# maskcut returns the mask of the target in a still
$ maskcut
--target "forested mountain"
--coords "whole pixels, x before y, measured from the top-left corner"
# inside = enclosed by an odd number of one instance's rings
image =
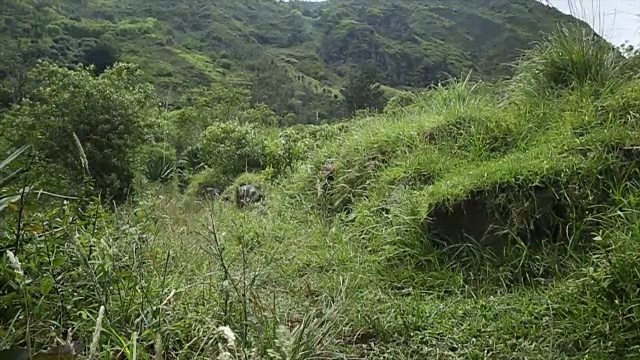
[[[335,0],[319,3],[260,0],[197,0],[180,2],[167,0],[2,0],[0,19],[0,75],[3,85],[0,95],[5,106],[20,97],[20,85],[25,71],[39,58],[46,58],[61,64],[94,64],[98,73],[116,61],[137,63],[170,107],[180,107],[179,97],[198,87],[248,88],[253,103],[264,102],[288,122],[302,123],[336,119],[343,115],[340,89],[365,66],[387,90],[424,88],[450,76],[459,77],[473,71],[474,76],[491,79],[509,74],[510,68],[506,64],[514,60],[520,49],[527,48],[540,34],[554,29],[557,23],[576,20],[534,0],[427,0]]]

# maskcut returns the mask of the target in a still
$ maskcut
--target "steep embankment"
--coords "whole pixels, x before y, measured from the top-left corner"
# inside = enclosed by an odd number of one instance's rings
[[[555,357],[580,358],[588,353],[600,359],[628,354],[640,340],[635,334],[637,314],[631,310],[640,300],[636,288],[638,263],[629,252],[638,250],[637,197],[639,193],[638,152],[638,80],[622,80],[629,75],[626,61],[601,44],[591,43],[584,34],[568,32],[530,54],[521,64],[514,79],[497,87],[460,82],[424,93],[412,106],[390,110],[383,116],[358,119],[349,131],[315,154],[290,182],[287,190],[303,198],[293,202],[331,224],[325,239],[299,237],[297,256],[303,259],[318,257],[300,267],[297,276],[331,289],[341,277],[356,279],[347,316],[368,335],[364,347],[376,358],[382,354],[412,358],[525,357],[532,358]],[[367,310],[357,310],[356,303]]]

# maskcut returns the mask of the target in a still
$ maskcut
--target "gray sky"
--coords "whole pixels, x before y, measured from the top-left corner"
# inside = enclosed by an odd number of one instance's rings
[[[640,45],[640,0],[540,0],[543,2],[548,3],[553,6],[564,12],[579,18],[587,22],[599,33],[615,45],[621,45],[626,42],[636,46]]]

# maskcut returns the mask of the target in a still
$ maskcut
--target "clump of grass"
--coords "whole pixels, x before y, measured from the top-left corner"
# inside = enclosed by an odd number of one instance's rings
[[[221,193],[230,180],[228,178],[221,170],[214,168],[206,168],[194,175],[193,175],[185,192],[185,195],[190,198],[198,198],[196,197],[206,198],[209,192],[214,192]]]
[[[426,137],[436,129],[452,122],[465,123],[464,118],[487,108],[488,97],[483,94],[477,94],[474,84],[464,81],[453,81],[446,87],[442,85],[424,94],[420,102],[413,105],[400,122],[394,114],[372,118],[357,119],[352,126],[352,131],[329,142],[321,149],[312,155],[309,164],[305,164],[292,178],[287,185],[292,192],[300,194],[315,204],[318,210],[332,214],[350,211],[357,200],[366,196],[375,182],[376,175],[392,163],[396,158],[422,152]],[[425,112],[433,115],[428,118],[424,117]]]
[[[575,90],[580,89],[596,94],[606,94],[617,88],[626,81],[626,76],[628,72],[628,60],[615,48],[590,29],[575,24],[571,25],[559,25],[558,29],[530,50],[526,51],[515,69],[515,75],[509,82],[509,93],[511,97],[522,100],[553,96],[560,91]]]

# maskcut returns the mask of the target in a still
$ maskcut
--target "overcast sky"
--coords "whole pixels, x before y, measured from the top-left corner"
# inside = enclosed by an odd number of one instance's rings
[[[586,21],[598,32],[615,45],[620,45],[627,42],[635,46],[640,45],[640,0],[547,0],[544,1],[564,12],[569,13]]]

